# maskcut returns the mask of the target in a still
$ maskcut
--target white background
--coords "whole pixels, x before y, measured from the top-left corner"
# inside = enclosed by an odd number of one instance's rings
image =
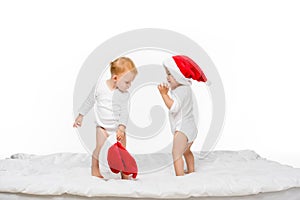
[[[149,1],[130,0],[120,1],[0,1],[0,87],[1,96],[0,111],[0,156],[5,157],[17,153],[49,154],[59,152],[85,152],[76,133],[72,127],[73,119],[72,106],[75,81],[82,64],[89,54],[101,43],[117,34],[134,29],[143,28],[161,28],[173,30],[187,36],[199,44],[208,54],[214,62],[222,78],[225,89],[227,109],[224,129],[216,149],[221,150],[235,150],[250,149],[255,151],[263,157],[300,168],[299,124],[300,114],[300,72],[300,61],[299,57],[300,47],[299,7],[295,1],[164,1],[155,0]]]

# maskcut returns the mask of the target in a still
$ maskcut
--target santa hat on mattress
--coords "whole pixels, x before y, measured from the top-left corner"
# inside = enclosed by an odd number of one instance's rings
[[[137,165],[135,160],[129,153],[125,148],[120,142],[117,142],[109,148],[107,157],[108,163],[109,166],[112,172],[115,173],[123,172],[123,174],[128,175],[132,174],[132,178],[136,178],[138,171]]]
[[[176,55],[163,61],[163,66],[167,68],[175,79],[176,79],[176,81],[184,85],[191,85],[191,79],[201,82],[207,82],[207,79],[205,75],[197,63],[195,63],[192,59],[187,56],[183,55]]]

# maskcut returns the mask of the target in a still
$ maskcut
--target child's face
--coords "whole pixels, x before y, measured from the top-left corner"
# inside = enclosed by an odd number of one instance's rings
[[[127,71],[123,73],[118,75],[118,76],[116,84],[117,88],[123,92],[127,91],[131,86],[131,84],[134,79],[136,75],[132,72],[131,71]]]
[[[172,90],[179,86],[180,85],[174,78],[171,74],[169,70],[167,70],[169,69],[165,67],[165,69],[167,76],[166,78],[168,82],[171,89]]]

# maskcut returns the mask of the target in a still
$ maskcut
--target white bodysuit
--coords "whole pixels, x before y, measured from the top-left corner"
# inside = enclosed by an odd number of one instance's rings
[[[188,139],[188,143],[193,142],[196,138],[198,132],[195,121],[193,113],[193,104],[192,91],[190,86],[184,85],[182,85],[170,91],[171,97],[174,101],[169,111],[169,119],[171,127],[171,130],[173,134],[177,131],[179,131],[186,135],[187,139]]]
[[[120,124],[126,126],[127,124],[129,114],[128,111],[128,106],[129,92],[122,92],[118,89],[112,90],[107,86],[106,80],[102,80],[98,86],[95,92],[95,85],[93,88],[88,97],[79,109],[79,113],[85,116],[94,105],[94,109],[96,120],[96,124],[106,129],[107,133],[110,135],[117,132],[116,131]]]

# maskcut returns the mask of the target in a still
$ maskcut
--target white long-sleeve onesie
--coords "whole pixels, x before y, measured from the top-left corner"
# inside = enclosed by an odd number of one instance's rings
[[[115,133],[119,125],[123,125],[126,126],[128,121],[129,111],[128,113],[128,108],[129,92],[122,92],[118,89],[111,90],[107,85],[106,80],[102,80],[98,86],[98,87],[94,86],[89,95],[80,108],[79,113],[85,116],[94,105],[94,109],[96,120],[96,124],[106,129],[109,134]]]
[[[171,130],[173,134],[177,131],[179,131],[183,133],[187,136],[188,142],[188,143],[193,142],[196,138],[198,132],[195,121],[193,113],[193,101],[191,87],[186,85],[182,85],[170,91],[171,97],[174,101],[169,111],[169,119],[171,127]]]

